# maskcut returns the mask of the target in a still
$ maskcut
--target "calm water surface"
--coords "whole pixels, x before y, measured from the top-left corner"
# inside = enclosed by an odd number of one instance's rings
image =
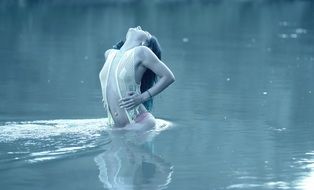
[[[314,4],[310,1],[203,1],[178,3],[155,1],[138,3],[134,1],[120,4],[100,1],[74,3],[67,3],[56,0],[48,1],[5,1],[0,2],[0,188],[8,190],[27,189],[167,189],[174,190],[271,189],[294,189],[313,190],[314,172],[314,97]],[[101,103],[101,93],[98,75],[104,61],[103,52],[124,37],[128,28],[139,25],[158,37],[163,49],[163,60],[174,72],[177,82],[156,98],[153,112],[163,127],[151,133],[151,142],[139,134],[114,132],[106,127],[105,113]]]

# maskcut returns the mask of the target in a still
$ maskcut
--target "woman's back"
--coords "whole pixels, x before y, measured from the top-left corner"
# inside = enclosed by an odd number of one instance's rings
[[[103,94],[105,105],[107,105],[107,109],[108,117],[112,117],[115,122],[118,126],[124,126],[129,123],[132,123],[136,116],[140,111],[138,106],[131,110],[127,110],[119,107],[119,100],[124,97],[130,92],[135,92],[140,93],[140,84],[137,84],[135,78],[134,48],[123,52],[116,50],[111,50],[109,54],[105,64],[100,73],[100,77]]]

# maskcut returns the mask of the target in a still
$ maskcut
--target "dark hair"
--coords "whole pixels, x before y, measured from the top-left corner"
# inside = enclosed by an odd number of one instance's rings
[[[146,91],[153,86],[157,79],[157,78],[156,74],[149,69],[147,69],[143,75],[141,81],[141,85],[140,89],[141,93],[145,92]],[[146,46],[151,49],[153,53],[157,56],[160,61],[161,59],[161,50],[160,45],[156,37],[152,35],[150,39],[146,41],[145,46]],[[152,98],[143,103],[143,104],[147,110],[151,111],[151,110],[153,106],[153,100]],[[125,41],[121,41],[112,47],[115,49],[119,49],[123,46],[124,42]]]

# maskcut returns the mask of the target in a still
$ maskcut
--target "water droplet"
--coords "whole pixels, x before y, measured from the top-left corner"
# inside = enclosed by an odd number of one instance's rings
[[[287,34],[286,34],[279,34],[279,37],[284,39],[289,37],[288,36]]]
[[[307,30],[302,28],[298,28],[294,31],[298,34],[303,34],[307,33]]]
[[[297,34],[290,34],[290,37],[293,38],[297,38],[298,37]]]
[[[265,91],[264,90],[263,95],[267,95],[269,93]]]
[[[230,78],[225,79],[228,81],[230,81]]]
[[[189,42],[189,39],[185,37],[183,39],[182,37],[182,42],[186,43]]]

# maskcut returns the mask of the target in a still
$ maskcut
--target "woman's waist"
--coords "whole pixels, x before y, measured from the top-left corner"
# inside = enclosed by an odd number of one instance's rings
[[[134,122],[137,116],[143,113],[147,112],[147,111],[144,105],[142,104],[139,105],[134,108],[130,109],[120,108],[121,107],[117,104],[119,103],[109,103],[108,105],[109,111],[115,123],[116,124],[121,125],[125,125]]]

